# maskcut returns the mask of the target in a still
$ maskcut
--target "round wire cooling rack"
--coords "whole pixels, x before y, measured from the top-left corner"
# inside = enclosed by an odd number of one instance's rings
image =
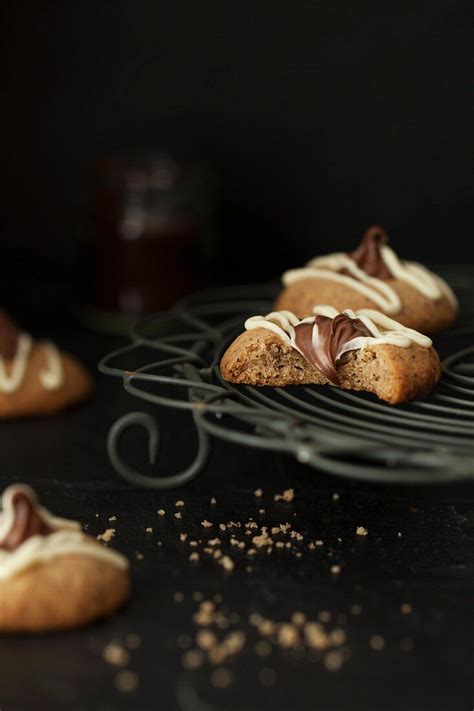
[[[164,476],[143,474],[122,458],[119,445],[123,432],[136,424],[147,430],[150,464],[154,463],[160,444],[160,428],[154,417],[144,412],[132,412],[118,419],[109,430],[107,445],[110,462],[123,478],[136,485],[157,489],[173,488],[188,482],[204,468],[210,452],[212,436],[239,444],[293,455],[298,461],[328,473],[363,480],[404,483],[431,483],[474,479],[474,268],[438,267],[457,292],[461,306],[461,316],[455,327],[435,339],[435,345],[443,358],[443,376],[435,391],[427,398],[399,406],[391,406],[366,393],[356,393],[329,386],[294,386],[281,388],[238,386],[223,381],[219,368],[220,358],[230,343],[243,330],[243,322],[248,316],[270,311],[279,286],[272,284],[249,287],[235,287],[204,292],[180,302],[171,311],[143,320],[132,332],[130,343],[104,357],[99,364],[100,371],[120,378],[126,391],[142,400],[162,408],[174,408],[189,412],[197,432],[196,454],[190,465],[182,471]],[[129,369],[115,364],[139,355],[142,365]]]

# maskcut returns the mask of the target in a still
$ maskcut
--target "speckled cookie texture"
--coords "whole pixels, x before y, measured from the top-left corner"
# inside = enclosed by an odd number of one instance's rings
[[[442,374],[438,355],[433,348],[425,348],[414,344],[407,348],[383,344],[345,353],[338,366],[338,374],[342,388],[370,392],[393,405],[422,397],[432,391]],[[243,333],[232,343],[223,356],[220,367],[223,378],[227,381],[258,386],[281,386],[303,384],[325,384],[329,381],[298,352],[276,334],[265,329],[258,328]]]
[[[304,278],[284,288],[280,294],[275,304],[275,310],[287,310],[291,311],[301,318],[312,315],[314,306],[320,304],[328,304],[341,311],[347,308],[355,310],[363,308],[379,309],[380,307],[360,292],[348,286],[323,278]],[[396,320],[408,327],[427,334],[432,334],[450,327],[456,320],[457,310],[446,296],[434,301],[426,297],[406,282],[393,278],[385,281],[400,297],[402,304],[402,309],[393,316]]]
[[[12,578],[0,581],[0,632],[42,632],[68,629],[85,625],[97,619],[111,614],[125,603],[129,596],[130,588],[128,571],[110,565],[101,560],[77,555],[64,555],[31,567]]]
[[[91,377],[84,367],[72,356],[61,351],[59,352],[63,373],[63,381],[57,389],[45,389],[41,383],[40,373],[46,366],[47,362],[44,347],[41,343],[35,343],[32,348],[24,378],[19,388],[11,393],[0,392],[0,418],[4,419],[50,415],[69,408],[85,400],[91,395],[93,388],[93,382]],[[7,373],[12,369],[12,359],[4,359],[4,363]]]

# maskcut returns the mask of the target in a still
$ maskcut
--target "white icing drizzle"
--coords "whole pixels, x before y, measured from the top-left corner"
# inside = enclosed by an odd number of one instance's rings
[[[361,309],[355,312],[349,309],[339,312],[333,307],[324,305],[315,307],[313,311],[317,315],[333,318],[341,312],[353,319],[357,318],[361,320],[372,335],[356,337],[345,344],[338,355],[338,357],[349,351],[363,349],[369,346],[387,344],[405,348],[409,347],[414,343],[425,348],[429,348],[433,345],[430,338],[401,324],[376,310],[368,309]],[[270,312],[265,316],[254,316],[246,320],[245,325],[246,330],[262,328],[272,331],[300,352],[295,342],[295,327],[301,323],[312,323],[315,317],[310,317],[300,320],[291,311]],[[318,330],[316,322],[313,329],[312,339],[314,347],[317,348],[318,342]]]
[[[19,491],[24,493],[35,502],[38,511],[46,524],[57,530],[47,535],[38,535],[32,536],[25,541],[14,551],[0,550],[0,581],[11,578],[32,566],[47,562],[61,555],[76,555],[96,558],[123,569],[128,568],[128,560],[122,555],[116,551],[106,547],[82,532],[81,526],[78,522],[53,516],[47,509],[37,505],[35,494],[31,488],[22,484],[9,486],[4,492],[2,499],[2,510],[0,514],[0,541],[6,537],[14,523],[15,512],[12,503],[14,495]]]
[[[358,291],[375,303],[386,313],[394,314],[400,311],[402,306],[400,298],[393,288],[384,280],[367,275],[348,254],[341,252],[318,257],[312,260],[303,268],[290,270],[284,273],[282,278],[284,285],[288,286],[304,278],[322,278],[346,285]],[[435,301],[445,295],[453,305],[457,308],[457,300],[453,292],[445,281],[421,265],[415,262],[401,261],[392,249],[386,245],[381,245],[380,250],[382,258],[393,277],[409,284],[429,299]],[[344,274],[338,273],[345,267],[351,274]]]
[[[33,343],[31,336],[25,333],[19,335],[16,353],[7,366],[6,359],[0,355],[0,391],[7,395],[16,392],[21,386],[24,380],[26,373],[28,364],[28,360],[31,354]],[[46,367],[40,371],[39,376],[40,381],[43,387],[48,390],[54,390],[59,388],[64,382],[64,375],[61,357],[58,350],[54,344],[46,341],[43,345],[43,349],[47,362]]]
[[[45,389],[50,390],[58,389],[62,384],[64,380],[64,373],[60,354],[56,346],[50,342],[45,342],[43,346],[44,351],[47,361],[47,367],[41,371],[39,375],[41,383]]]
[[[16,352],[11,364],[10,373],[7,373],[5,359],[0,355],[0,391],[6,394],[10,394],[16,391],[20,386],[23,381],[26,371],[28,360],[32,347],[32,340],[30,336],[26,334],[20,334]]]

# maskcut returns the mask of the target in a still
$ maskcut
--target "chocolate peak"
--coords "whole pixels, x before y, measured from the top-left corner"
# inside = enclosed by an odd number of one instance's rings
[[[306,359],[312,365],[324,375],[332,384],[340,385],[336,364],[340,357],[344,346],[354,338],[372,336],[370,332],[360,319],[353,319],[345,314],[339,314],[333,318],[320,315],[315,316],[314,321],[298,324],[295,328],[295,345],[297,349]]]
[[[0,309],[0,356],[9,359],[14,357],[17,349],[20,330],[16,324],[6,311]]]
[[[370,276],[385,280],[391,278],[392,274],[384,262],[380,249],[381,245],[387,244],[389,240],[387,232],[381,227],[377,226],[372,226],[365,231],[360,244],[355,250],[348,254],[364,272]]]
[[[17,549],[23,543],[32,536],[39,535],[46,536],[54,532],[55,529],[48,524],[43,515],[40,509],[33,492],[26,489],[17,489],[12,494],[9,503],[13,516],[13,520],[5,534],[0,540],[0,548],[11,552]],[[3,510],[3,517],[7,512]]]

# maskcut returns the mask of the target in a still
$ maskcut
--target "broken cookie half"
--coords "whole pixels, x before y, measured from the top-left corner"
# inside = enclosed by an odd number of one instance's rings
[[[245,330],[228,348],[220,363],[222,377],[229,382],[259,386],[281,386],[301,384],[331,384],[342,388],[369,392],[394,405],[421,397],[431,392],[441,376],[440,361],[430,338],[399,323],[376,310],[362,309],[356,312],[347,309],[341,313],[331,306],[318,306],[313,309],[316,315],[299,320],[291,311],[274,311],[265,316],[253,316],[245,322]]]

